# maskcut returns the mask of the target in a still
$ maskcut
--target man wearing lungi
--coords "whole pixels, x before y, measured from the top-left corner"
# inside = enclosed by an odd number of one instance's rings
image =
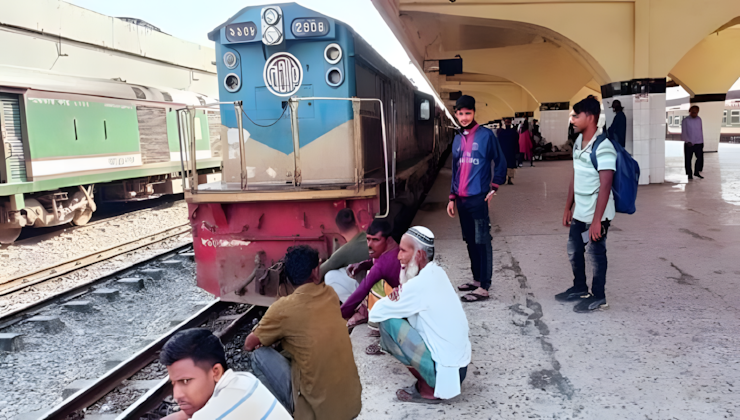
[[[399,245],[398,257],[402,267],[400,285],[389,296],[378,301],[370,311],[370,321],[380,323],[380,346],[384,352],[390,353],[405,365],[417,380],[415,386],[397,390],[396,394],[398,399],[405,402],[416,402],[433,403],[452,398],[461,393],[461,383],[465,378],[471,358],[471,346],[468,334],[468,322],[457,294],[444,270],[433,262],[434,252],[434,237],[431,231],[424,227],[418,226],[410,229],[403,236]]]

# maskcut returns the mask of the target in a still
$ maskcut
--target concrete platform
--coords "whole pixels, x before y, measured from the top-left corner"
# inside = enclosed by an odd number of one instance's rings
[[[378,339],[368,337],[365,327],[355,329],[352,334],[355,356],[363,384],[363,408],[360,419],[449,418],[500,419],[552,418],[561,419],[716,419],[736,417],[740,412],[736,388],[740,382],[740,321],[740,146],[721,144],[719,154],[705,154],[705,179],[687,183],[675,145],[668,144],[667,183],[640,187],[635,215],[618,214],[608,235],[607,297],[611,309],[591,314],[573,313],[572,305],[555,302],[553,295],[571,286],[572,275],[566,252],[567,229],[561,222],[572,162],[538,162],[535,168],[519,168],[514,186],[502,186],[491,207],[494,260],[493,299],[486,302],[465,304],[473,350],[472,361],[460,396],[439,405],[428,406],[396,401],[395,390],[415,383],[413,377],[391,356],[366,356],[363,349]],[[429,227],[436,234],[437,261],[445,267],[455,286],[471,280],[468,257],[457,219],[450,219],[445,212],[451,172],[444,169],[413,223]]]

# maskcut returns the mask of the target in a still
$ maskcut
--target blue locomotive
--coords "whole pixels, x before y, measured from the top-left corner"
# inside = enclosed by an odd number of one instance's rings
[[[316,247],[324,258],[330,254],[339,236],[333,221],[336,214],[343,207],[351,207],[364,227],[377,215],[391,218],[399,232],[408,224],[439,169],[441,158],[452,140],[451,122],[435,104],[433,97],[416,90],[409,80],[387,62],[348,25],[294,3],[244,8],[208,35],[216,44],[221,120],[223,179],[219,182],[192,186],[185,194],[191,210],[199,285],[226,300],[269,305],[280,292],[280,276],[247,286],[245,296],[234,294],[251,274],[270,272],[266,269],[282,257],[287,247],[301,242]]]

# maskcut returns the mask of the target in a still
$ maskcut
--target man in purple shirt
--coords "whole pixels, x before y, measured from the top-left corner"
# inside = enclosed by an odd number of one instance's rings
[[[704,177],[700,174],[703,170],[703,145],[704,147],[702,120],[698,117],[699,107],[694,105],[689,108],[689,116],[682,121],[682,129],[681,136],[684,143],[685,167],[686,173],[690,181],[695,176],[703,179]],[[693,155],[696,155],[696,160],[693,172],[691,167]]]
[[[398,287],[401,267],[398,257],[399,248],[395,240],[391,237],[392,227],[387,221],[380,219],[375,219],[367,229],[367,240],[370,259],[356,264],[351,264],[346,271],[350,276],[355,277],[359,271],[369,270],[368,274],[361,282],[357,288],[341,306],[342,315],[344,319],[350,319],[366,297],[370,294],[376,284],[382,280],[392,288]],[[378,289],[383,290],[382,284]]]

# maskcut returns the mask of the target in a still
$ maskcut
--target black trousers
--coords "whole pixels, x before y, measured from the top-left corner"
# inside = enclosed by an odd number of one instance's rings
[[[483,289],[489,290],[492,278],[492,238],[490,232],[490,224],[488,204],[485,200],[486,193],[470,197],[457,197],[457,207],[464,241],[466,242],[474,281],[478,281]]]
[[[703,171],[703,166],[704,162],[703,155],[703,148],[704,144],[694,144],[690,145],[685,142],[684,145],[685,169],[687,175],[692,177],[692,174],[697,174]],[[696,160],[694,170],[691,169],[692,164],[692,160],[694,155],[696,156]]]

